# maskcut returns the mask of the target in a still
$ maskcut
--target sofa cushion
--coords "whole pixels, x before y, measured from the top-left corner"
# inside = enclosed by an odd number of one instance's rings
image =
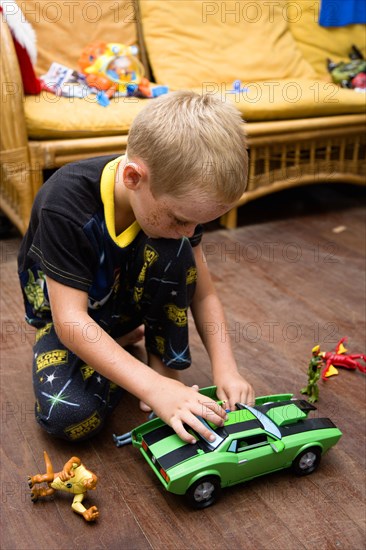
[[[55,0],[47,2],[36,0],[16,0],[26,18],[36,31],[38,56],[36,71],[38,76],[47,72],[52,62],[57,62],[74,69],[78,69],[78,60],[83,49],[90,43],[95,41],[120,42],[129,45],[137,43],[135,6],[131,0],[104,0],[100,2],[85,0],[70,1],[66,0]]]
[[[202,87],[196,89],[199,93],[204,92],[216,95],[225,101],[233,101],[247,121],[281,120],[342,114],[353,114],[365,112],[365,96],[350,90],[341,89],[333,84],[320,81],[286,79],[288,80],[268,81],[248,84],[247,91],[228,95],[226,86],[209,83],[202,91]],[[25,113],[28,136],[34,139],[55,139],[93,137],[127,134],[134,118],[148,101],[154,101],[154,99],[114,98],[108,107],[101,107],[92,98],[80,99],[64,98],[42,92],[41,96],[26,96],[25,101]]]
[[[219,94],[223,98],[230,98],[242,114],[245,121],[259,121],[280,120],[338,115],[365,113],[365,95],[351,90],[343,89],[332,83],[314,80],[296,79],[282,80],[252,83],[248,84],[247,91],[234,94],[227,94],[225,89],[221,85],[219,89],[211,87],[206,88],[206,92]]]
[[[35,139],[53,139],[95,137],[127,134],[133,120],[148,101],[155,101],[151,99],[125,98],[113,98],[109,106],[105,107],[98,105],[92,97],[84,99],[58,97],[44,91],[40,96],[26,96],[24,106],[28,137]]]
[[[327,70],[327,65],[326,60],[329,58],[336,62],[348,60],[349,53],[353,44],[357,46],[366,57],[366,25],[351,25],[343,27],[322,27],[318,24],[319,10],[319,1],[314,3],[314,0],[306,0],[301,2],[288,2],[287,10],[286,12],[290,30],[306,60],[312,65],[318,76],[331,81],[331,77]]]
[[[314,70],[301,54],[289,30],[286,19],[283,15],[284,0],[272,3],[268,2],[239,1],[231,2],[207,2],[187,0],[141,0],[140,5],[142,30],[153,73],[157,82],[169,85],[171,89],[200,86],[204,83],[231,83],[237,79],[252,81],[286,78],[311,78],[315,76]]]

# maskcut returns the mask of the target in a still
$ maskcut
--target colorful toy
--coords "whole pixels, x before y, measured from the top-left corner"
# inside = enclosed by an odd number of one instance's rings
[[[156,84],[152,84],[147,78],[143,77],[140,82],[137,88],[129,85],[128,84],[127,89],[128,95],[132,95],[136,97],[147,98],[153,98],[165,94],[169,92],[169,88],[166,86]]]
[[[309,363],[308,372],[308,383],[307,387],[303,388],[301,391],[302,394],[306,394],[309,396],[308,401],[311,403],[317,402],[319,394],[319,389],[317,384],[320,377],[320,369],[322,365],[323,359],[319,354],[320,352],[320,346],[318,345],[312,349],[312,357]]]
[[[58,490],[64,491],[75,495],[71,506],[73,511],[83,516],[87,522],[93,522],[100,516],[96,506],[91,506],[88,510],[83,506],[82,502],[88,490],[95,490],[97,483],[97,479],[96,475],[86,469],[79,458],[74,456],[67,461],[61,472],[54,473],[51,461],[46,451],[44,451],[44,457],[46,468],[46,473],[32,476],[28,476],[28,485],[32,490],[31,499],[34,503],[40,498],[53,495]],[[35,487],[35,484],[47,483],[48,487]]]
[[[79,60],[79,65],[82,72],[87,75],[86,80],[88,85],[102,91],[107,92],[111,90],[125,93],[127,84],[134,84],[137,86],[144,75],[144,67],[137,57],[138,49],[136,46],[127,46],[123,44],[99,42],[87,46],[83,51]]]
[[[89,87],[97,89],[97,100],[100,105],[105,106],[109,104],[111,98],[117,93],[124,96],[151,97],[156,97],[168,92],[168,87],[153,85],[144,77],[144,67],[137,57],[138,51],[137,46],[127,46],[123,44],[115,43],[98,42],[89,45],[84,49],[79,60],[79,66],[81,70],[86,76],[86,82]]]
[[[343,337],[337,344],[334,352],[321,352],[319,347],[318,354],[325,363],[325,367],[321,375],[322,379],[325,380],[330,377],[339,373],[336,367],[340,367],[353,370],[359,369],[361,372],[366,373],[366,366],[364,366],[355,359],[361,359],[366,362],[366,354],[346,354],[347,350],[342,343],[347,343],[347,337]]]
[[[328,59],[327,62],[327,66],[334,82],[344,88],[348,88],[361,90],[366,89],[366,61],[361,52],[357,47],[353,45],[349,55],[351,61],[347,62],[342,62],[336,63]]]
[[[342,433],[328,418],[316,418],[308,419],[308,413],[317,409],[305,400],[292,399],[292,393],[257,397],[254,408],[237,402],[236,410],[228,413],[228,418],[223,427],[218,428],[202,419],[203,423],[210,429],[215,438],[213,443],[191,430],[198,443],[190,444],[183,442],[175,432],[159,418],[151,420],[134,429],[131,433],[133,446],[137,447],[167,491],[180,495],[185,495],[192,506],[200,509],[212,505],[219,496],[221,489],[281,469],[291,467],[296,474],[305,475],[314,472],[319,465],[322,455],[338,442]],[[219,407],[223,403],[217,400],[216,387],[210,387],[199,390],[202,395],[216,400]],[[128,439],[128,433],[121,438]]]

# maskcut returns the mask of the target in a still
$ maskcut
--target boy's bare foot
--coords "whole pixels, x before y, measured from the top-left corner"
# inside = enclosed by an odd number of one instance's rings
[[[129,346],[134,345],[141,341],[143,339],[144,335],[144,326],[142,325],[128,333],[116,339],[116,340],[121,347]]]
[[[151,406],[150,408],[146,403],[145,403],[142,401],[140,401],[140,409],[144,412],[152,412]]]

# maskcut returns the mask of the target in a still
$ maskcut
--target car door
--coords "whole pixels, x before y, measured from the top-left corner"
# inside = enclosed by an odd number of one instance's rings
[[[277,469],[281,467],[283,459],[280,452],[276,452],[271,445],[267,435],[264,433],[244,437],[233,440],[226,452],[235,454],[235,459],[233,462],[231,455],[230,460],[233,466],[230,472],[230,485]]]

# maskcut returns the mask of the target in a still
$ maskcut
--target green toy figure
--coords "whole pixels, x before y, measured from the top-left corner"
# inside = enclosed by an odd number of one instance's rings
[[[309,396],[308,401],[311,403],[317,402],[319,394],[319,389],[317,383],[320,377],[320,370],[323,359],[320,353],[320,346],[318,345],[312,349],[312,357],[309,363],[308,372],[308,385],[301,390],[301,394],[306,394]]]

